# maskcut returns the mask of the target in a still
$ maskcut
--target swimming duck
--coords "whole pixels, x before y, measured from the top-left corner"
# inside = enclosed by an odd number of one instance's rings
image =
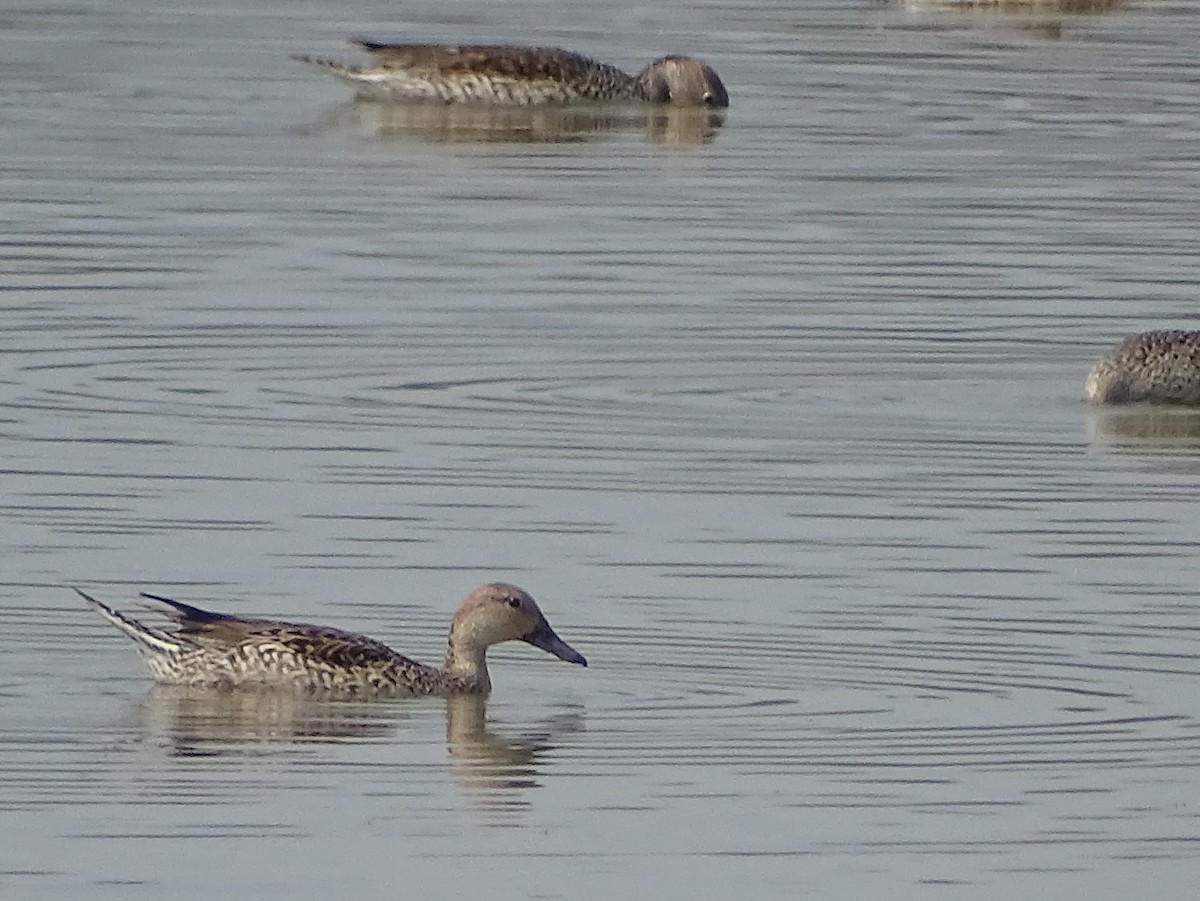
[[[175,624],[162,629],[148,626],[75,589],[98,613],[131,638],[157,682],[219,688],[274,687],[358,695],[416,695],[487,694],[492,687],[484,655],[491,645],[510,640],[523,640],[568,662],[586,666],[586,659],[558,637],[529,593],[508,583],[489,583],[476,588],[463,602],[452,619],[446,658],[441,668],[420,664],[365,636],[330,627],[247,618],[212,612],[160,596],[141,594]]]
[[[1087,401],[1100,404],[1109,404],[1146,401],[1184,405],[1200,405],[1200,331],[1172,330],[1160,330],[1131,335],[1093,366],[1084,384]]]
[[[896,0],[895,5],[902,5],[914,9],[929,8],[962,11],[982,10],[1009,13],[1030,12],[1076,14],[1099,13],[1117,11],[1128,4],[1130,0]]]
[[[295,57],[356,85],[359,96],[395,100],[433,100],[448,103],[483,103],[507,105],[555,104],[582,101],[640,101],[686,106],[722,108],[730,105],[726,89],[714,70],[699,60],[684,56],[665,56],[652,62],[634,77],[617,68],[576,53],[556,48],[497,45],[461,46],[406,44],[393,45],[355,39],[350,42],[373,56],[374,65],[357,67],[308,56]]]

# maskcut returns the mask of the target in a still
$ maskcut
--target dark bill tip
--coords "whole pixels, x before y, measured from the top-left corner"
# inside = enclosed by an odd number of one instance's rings
[[[723,83],[712,68],[706,65],[702,67],[708,85],[708,89],[703,98],[704,105],[713,108],[723,109],[729,107],[729,96]]]
[[[523,636],[521,640],[550,653],[564,661],[586,667],[587,663],[586,658],[560,639],[547,622],[543,621],[540,625],[527,635]]]

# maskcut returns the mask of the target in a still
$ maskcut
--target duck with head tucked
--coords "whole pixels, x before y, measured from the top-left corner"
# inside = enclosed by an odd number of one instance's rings
[[[1088,401],[1099,404],[1146,402],[1192,406],[1200,406],[1200,331],[1178,330],[1156,330],[1132,335],[1099,360],[1090,371],[1085,382],[1085,394]]]
[[[726,88],[712,68],[693,57],[668,55],[653,61],[636,75],[573,52],[556,48],[503,45],[464,46],[380,43],[355,39],[352,44],[372,55],[372,65],[358,67],[304,55],[295,57],[355,85],[359,97],[402,101],[429,100],[450,103],[477,103],[520,106],[591,101],[636,101],[694,107],[725,108],[730,104]]]
[[[371,696],[449,695],[458,694],[486,695],[492,688],[485,657],[489,646],[511,640],[525,641],[568,662],[586,666],[586,659],[558,637],[529,593],[508,583],[489,583],[476,588],[463,602],[452,619],[446,657],[441,668],[421,664],[366,636],[330,627],[240,617],[208,611],[167,598],[143,593],[173,624],[164,628],[148,626],[75,589],[97,612],[132,640],[156,681],[161,683],[227,689],[250,687],[288,688],[307,692]]]

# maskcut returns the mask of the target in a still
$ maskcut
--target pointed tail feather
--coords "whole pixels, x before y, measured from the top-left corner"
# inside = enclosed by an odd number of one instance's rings
[[[315,67],[344,80],[359,81],[362,77],[361,69],[323,58],[299,54],[291,56],[296,60]]]
[[[142,649],[163,654],[177,654],[183,649],[183,643],[161,630],[146,626],[136,620],[126,616],[79,589],[73,589],[102,616],[131,639]]]

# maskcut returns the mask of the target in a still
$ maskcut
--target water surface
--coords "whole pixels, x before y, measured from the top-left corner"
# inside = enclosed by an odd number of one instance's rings
[[[1089,362],[1132,330],[1196,326],[1199,96],[1193,87],[1200,15],[1186,2],[1108,3],[1105,10],[949,11],[911,3],[704,4],[669,14],[626,5],[331,5],[28,4],[4,14],[0,262],[4,292],[0,620],[0,890],[20,899],[469,893],[492,897],[882,896],[1183,895],[1197,879],[1198,649],[1195,511],[1200,427],[1186,411],[1090,410],[1080,400]],[[233,611],[334,624],[369,633],[422,660],[439,660],[451,610],[474,584],[499,577],[528,587],[590,668],[570,667],[523,645],[494,652],[491,702],[346,704],[154,690],[125,640],[76,602],[72,583],[114,602],[146,589]],[[658,112],[446,117],[351,103],[344,87],[289,60],[291,52],[338,55],[345,36],[562,45],[634,69],[663,52],[692,52],[720,71],[733,103],[720,122]]]

